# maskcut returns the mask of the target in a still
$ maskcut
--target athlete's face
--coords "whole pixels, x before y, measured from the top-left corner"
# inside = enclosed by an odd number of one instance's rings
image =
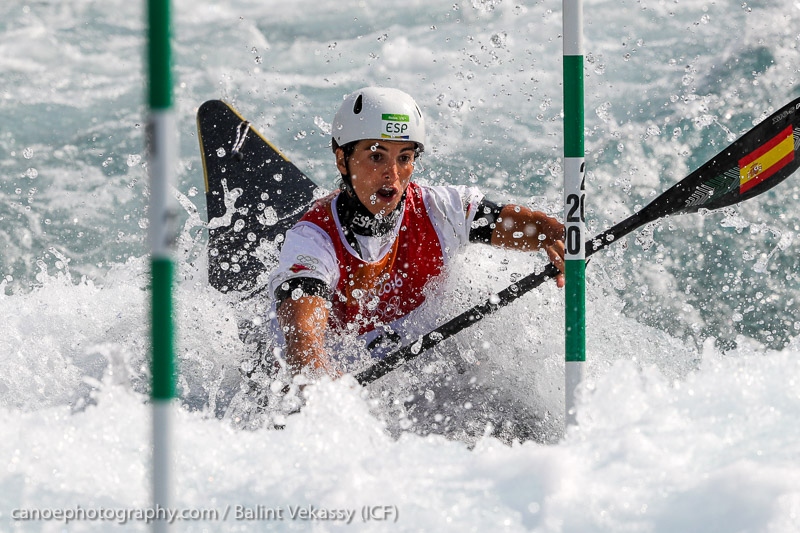
[[[414,167],[416,143],[406,141],[362,140],[357,143],[353,153],[345,163],[344,151],[340,149],[336,152],[337,167],[342,174],[350,174],[355,192],[360,201],[374,215],[391,213],[397,206],[410,181]]]

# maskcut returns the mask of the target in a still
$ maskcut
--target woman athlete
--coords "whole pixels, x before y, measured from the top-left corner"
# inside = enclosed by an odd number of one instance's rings
[[[410,319],[424,302],[426,289],[446,268],[459,250],[472,241],[525,251],[543,250],[562,273],[555,280],[563,288],[564,226],[544,213],[517,205],[502,206],[488,200],[474,187],[421,185],[411,181],[416,162],[426,148],[425,125],[422,113],[411,97],[398,89],[367,87],[346,96],[332,123],[332,148],[341,178],[340,189],[317,202],[285,236],[277,268],[269,282],[276,301],[277,320],[285,341],[284,358],[293,374],[306,373],[311,377],[336,376],[353,369],[352,361],[326,348],[326,337],[345,334],[360,336],[366,341],[379,335],[405,338],[420,325]]]

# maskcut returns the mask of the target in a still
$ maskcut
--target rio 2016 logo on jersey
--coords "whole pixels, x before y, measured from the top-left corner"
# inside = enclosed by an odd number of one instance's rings
[[[408,115],[400,114],[382,114],[383,128],[381,134],[381,138],[396,139],[408,139],[409,137],[408,132],[410,119]]]

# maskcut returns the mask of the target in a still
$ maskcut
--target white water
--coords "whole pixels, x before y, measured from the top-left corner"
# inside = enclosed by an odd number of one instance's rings
[[[588,271],[588,376],[576,428],[563,435],[562,295],[550,283],[365,392],[348,379],[311,387],[304,411],[288,418],[285,430],[237,430],[217,417],[238,385],[236,367],[250,349],[237,338],[237,312],[205,282],[202,175],[194,131],[194,111],[203,100],[224,97],[325,188],[335,180],[324,130],[342,94],[365,84],[395,84],[415,95],[429,118],[433,151],[425,156],[419,180],[477,184],[494,196],[560,212],[561,3],[548,0],[520,7],[506,1],[451,3],[241,2],[175,2],[176,109],[182,136],[177,188],[183,201],[176,310],[180,394],[175,411],[175,508],[230,510],[227,520],[183,521],[178,531],[302,530],[493,531],[792,532],[800,515],[800,344],[797,176],[729,213],[675,217],[655,228],[651,238],[629,238],[591,261]],[[142,5],[125,2],[13,2],[0,6],[0,247],[0,310],[0,531],[62,531],[63,521],[12,521],[13,509],[135,509],[150,506],[146,230],[147,177],[143,164]],[[800,7],[794,2],[586,1],[588,214],[591,231],[600,231],[685,175],[770,112],[800,94]],[[476,248],[455,267],[440,305],[444,314],[458,312],[543,264],[541,258]],[[290,518],[289,508],[299,506],[358,511],[351,526]],[[145,530],[145,522],[71,521],[68,531]],[[236,521],[235,507],[283,509],[284,520]],[[361,509],[380,505],[400,514],[392,525],[362,522]],[[508,444],[516,423],[532,432],[533,440]]]

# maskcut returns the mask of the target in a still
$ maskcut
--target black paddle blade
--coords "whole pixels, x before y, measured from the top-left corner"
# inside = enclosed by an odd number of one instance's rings
[[[213,100],[204,103],[198,110],[197,121],[200,145],[205,177],[207,209],[209,223],[208,270],[210,285],[221,291],[248,291],[255,287],[260,274],[265,273],[265,267],[254,252],[264,240],[273,241],[296,223],[311,203],[317,186],[231,107],[223,101]]]
[[[736,204],[758,195],[776,186],[796,171],[800,165],[800,97],[774,113],[682,180],[663,193],[641,210],[585,244],[587,257],[641,226],[665,216],[696,212],[702,209],[712,210]]]
[[[800,165],[800,97],[774,113],[680,182],[665,192],[646,208],[648,218],[656,219],[666,215],[696,212],[701,209],[712,210],[739,203],[771,189],[796,171]]]

